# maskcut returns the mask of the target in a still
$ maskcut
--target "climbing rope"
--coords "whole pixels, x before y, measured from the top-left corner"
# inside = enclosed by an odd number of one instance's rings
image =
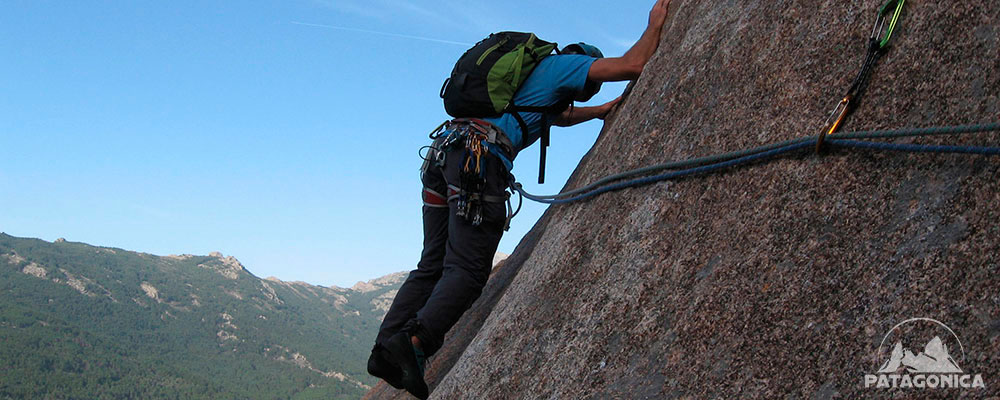
[[[966,146],[940,145],[927,145],[911,144],[871,142],[847,140],[832,140],[831,144],[839,147],[858,148],[919,153],[938,153],[971,154],[986,155],[993,156],[1000,155],[1000,147]]]
[[[847,116],[859,102],[870,80],[871,74],[877,61],[888,45],[901,14],[905,0],[888,0],[878,11],[876,20],[868,41],[868,50],[861,68],[844,96],[828,117],[818,138],[805,137],[739,151],[680,161],[670,162],[632,170],[606,177],[584,187],[553,195],[533,195],[524,190],[519,183],[511,182],[512,189],[524,197],[534,201],[550,204],[561,204],[582,200],[610,191],[715,171],[753,162],[761,161],[806,148],[815,140],[815,153],[820,153],[827,147],[837,147],[925,153],[951,153],[993,155],[1000,155],[1000,147],[955,146],[884,143],[855,140],[861,139],[890,138],[983,132],[1000,130],[1000,124],[993,124],[847,133],[842,135],[837,132]],[[617,182],[621,180],[660,172],[666,170],[674,171]]]
[[[523,198],[546,204],[564,204],[588,199],[603,193],[695,175],[708,173],[746,164],[763,161],[812,147],[820,154],[826,147],[833,147],[921,153],[942,153],[975,154],[991,156],[1000,155],[1000,147],[907,144],[865,141],[857,139],[880,139],[940,135],[950,135],[1000,131],[1000,123],[993,123],[977,125],[837,133],[846,117],[858,103],[868,85],[871,74],[878,59],[887,47],[901,14],[905,0],[889,0],[878,11],[876,21],[868,41],[868,50],[862,67],[844,96],[824,123],[824,127],[819,137],[803,137],[743,150],[679,161],[674,161],[631,170],[605,177],[584,187],[552,195],[535,195],[526,191],[521,184],[511,180],[510,187]]]
[[[525,191],[520,183],[512,183],[511,187],[523,197],[538,202],[548,204],[564,204],[587,199],[606,192],[645,185],[688,176],[708,173],[745,164],[776,158],[777,156],[812,147],[814,138],[809,136],[739,151],[661,164],[632,170],[606,177],[584,187],[553,195],[535,195]],[[934,127],[927,128],[853,132],[833,134],[828,137],[827,146],[921,153],[943,153],[976,154],[993,156],[1000,155],[1000,147],[925,145],[862,141],[856,139],[898,138],[924,136],[965,134],[1000,131],[1000,123],[975,125]],[[623,179],[671,169],[674,171],[613,183]]]

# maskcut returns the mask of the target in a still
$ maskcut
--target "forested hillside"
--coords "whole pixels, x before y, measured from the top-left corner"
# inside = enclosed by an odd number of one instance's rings
[[[268,399],[357,398],[375,382],[364,372],[364,361],[380,321],[404,275],[398,273],[345,290],[253,276],[234,258],[215,253],[208,256],[158,256],[59,240],[55,243],[0,234],[0,399],[46,398],[51,399],[87,398],[228,399],[243,398]]]

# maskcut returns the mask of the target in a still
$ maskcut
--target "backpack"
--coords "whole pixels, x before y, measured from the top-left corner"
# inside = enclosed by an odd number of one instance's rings
[[[527,126],[518,113],[519,111],[549,113],[560,113],[569,106],[569,102],[545,107],[533,106],[519,106],[512,103],[515,94],[541,60],[550,55],[555,50],[558,54],[557,45],[537,38],[533,33],[513,32],[498,32],[490,35],[465,52],[458,60],[450,76],[443,84],[440,95],[443,100],[446,112],[454,118],[483,118],[498,117],[506,113],[512,114],[524,133],[528,132]],[[542,133],[539,184],[544,182],[545,151],[549,143],[549,132],[546,128]]]

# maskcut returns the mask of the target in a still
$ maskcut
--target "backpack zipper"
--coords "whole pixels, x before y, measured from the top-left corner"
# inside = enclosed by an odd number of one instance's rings
[[[476,65],[478,66],[482,64],[487,56],[491,53],[496,50],[503,45],[508,41],[509,37],[504,37],[501,41],[487,49],[481,56],[477,61]]]

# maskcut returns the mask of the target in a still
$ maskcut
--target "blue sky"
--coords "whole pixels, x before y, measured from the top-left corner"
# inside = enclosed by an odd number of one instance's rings
[[[341,286],[415,267],[421,244],[418,147],[427,144],[426,134],[446,118],[437,91],[466,46],[497,30],[533,31],[546,40],[567,43],[583,41],[597,45],[609,56],[621,55],[642,33],[653,1],[516,1],[498,2],[435,0],[133,1],[82,1],[6,0],[0,8],[0,231],[16,236],[68,240],[164,255],[218,251],[238,257],[255,275]],[[513,171],[532,193],[557,192],[598,135],[602,123],[596,121],[570,128],[554,128],[545,185],[537,185],[537,145],[521,153]],[[500,244],[500,251],[511,252],[545,209],[528,203]],[[592,104],[614,99],[625,86],[607,84]]]

